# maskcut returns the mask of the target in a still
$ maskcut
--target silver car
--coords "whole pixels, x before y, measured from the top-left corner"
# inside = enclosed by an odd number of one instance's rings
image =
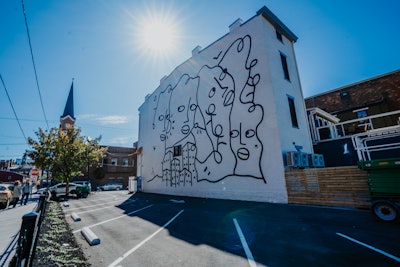
[[[113,182],[109,182],[104,185],[100,186],[97,187],[97,190],[105,191],[114,190],[121,190],[123,189],[123,185],[120,183]]]

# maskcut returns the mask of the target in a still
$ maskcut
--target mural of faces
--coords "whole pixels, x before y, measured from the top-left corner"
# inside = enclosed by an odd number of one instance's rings
[[[172,90],[171,86],[166,87],[160,94],[153,97],[154,111],[153,122],[152,126],[153,130],[159,135],[159,139],[164,145],[165,150],[165,144],[167,137],[167,132],[169,132],[171,128],[171,123],[170,112],[168,106],[169,101],[171,96]]]
[[[232,127],[230,133],[231,143],[230,141],[232,152],[235,156],[236,161],[234,173],[242,175],[246,173],[256,177],[262,177],[262,175],[260,167],[254,168],[249,168],[249,164],[259,163],[262,155],[262,151],[263,147],[261,142],[257,135],[257,128],[262,119],[263,115],[262,107],[259,105],[246,105],[249,107],[246,112],[241,111],[237,116],[251,117],[251,120],[232,120]],[[242,114],[247,112],[249,115]],[[234,111],[232,115],[236,115]]]
[[[158,153],[163,169],[153,177],[159,177],[169,186],[176,186],[195,185],[195,182],[206,181],[214,183],[231,176],[241,176],[265,180],[261,168],[261,160],[263,152],[263,145],[258,135],[258,127],[263,120],[264,111],[262,106],[254,102],[255,92],[261,77],[254,69],[257,64],[257,59],[250,59],[251,45],[251,37],[247,35],[233,41],[224,51],[220,51],[211,61],[214,65],[201,65],[194,78],[186,74],[182,74],[175,83],[168,86],[160,92],[154,105],[154,116],[152,130],[159,134],[159,142],[164,145],[164,150]],[[182,149],[182,153],[177,153],[173,150],[178,146]]]
[[[166,129],[167,141],[167,147],[171,147],[177,144],[186,138],[192,131],[194,124],[194,118],[197,107],[196,95],[198,84],[198,78],[191,78],[187,75],[184,75],[179,81],[179,83],[174,87],[172,91],[171,96],[168,107],[169,119],[170,127]]]

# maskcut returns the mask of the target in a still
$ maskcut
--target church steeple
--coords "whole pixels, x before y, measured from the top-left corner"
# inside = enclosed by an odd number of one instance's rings
[[[73,127],[75,123],[74,111],[73,98],[73,81],[72,81],[66,104],[65,106],[63,115],[60,118],[60,128],[64,130],[70,127]]]

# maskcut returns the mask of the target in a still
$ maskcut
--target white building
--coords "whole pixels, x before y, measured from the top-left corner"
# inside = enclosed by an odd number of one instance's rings
[[[312,147],[293,45],[297,38],[268,8],[262,7],[256,15],[244,23],[239,18],[230,26],[227,34],[204,49],[197,47],[192,51],[192,57],[180,65],[168,76],[162,79],[158,88],[148,96],[140,108],[139,137],[138,176],[142,176],[142,191],[146,192],[176,195],[271,202],[288,203],[284,171],[286,152],[302,146],[302,152],[312,153]]]

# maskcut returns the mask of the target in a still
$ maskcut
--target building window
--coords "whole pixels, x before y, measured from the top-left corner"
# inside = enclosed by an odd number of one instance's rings
[[[281,53],[280,52],[281,61],[284,74],[284,78],[288,80],[289,81],[290,81],[290,77],[287,63],[287,59],[285,55]]]
[[[117,158],[112,158],[111,161],[111,165],[116,166],[117,166],[118,160]]]
[[[283,41],[282,34],[278,31],[276,29],[276,35],[277,39],[283,43]]]
[[[368,108],[364,108],[362,109],[354,110],[353,112],[357,114],[357,118],[361,118],[366,117],[368,116],[367,111]]]
[[[174,156],[173,154],[174,158],[176,156],[181,156],[182,154],[182,149],[181,145],[176,145],[178,146],[174,146]]]
[[[295,106],[294,100],[293,97],[288,96],[288,101],[291,118],[293,128],[294,127],[299,127],[297,117]]]
[[[357,113],[357,117],[360,118],[367,117],[367,111],[365,110],[361,110],[363,111],[358,111]]]
[[[108,159],[107,158],[103,158],[102,163],[103,165],[107,165],[108,163]]]
[[[340,92],[340,97],[342,100],[346,99],[350,99],[350,94],[348,92],[344,91],[342,92]]]
[[[122,160],[122,166],[127,167],[128,167],[128,160],[129,159],[125,158],[123,159]]]

